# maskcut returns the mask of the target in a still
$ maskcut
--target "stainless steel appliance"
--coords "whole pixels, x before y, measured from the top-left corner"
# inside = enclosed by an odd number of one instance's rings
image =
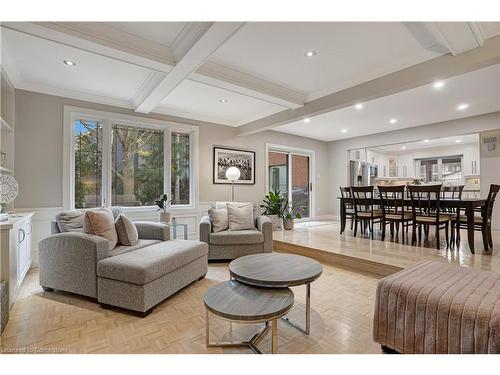
[[[350,182],[351,186],[363,186],[374,185],[375,180],[378,176],[378,168],[377,164],[375,164],[359,161],[350,161]]]

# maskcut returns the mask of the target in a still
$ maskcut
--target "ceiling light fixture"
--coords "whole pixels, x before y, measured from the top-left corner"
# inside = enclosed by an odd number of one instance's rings
[[[342,133],[346,133],[347,131],[347,129],[342,129],[341,131]]]
[[[434,88],[441,88],[446,84],[442,81],[436,81],[433,85]]]
[[[427,143],[429,142],[429,139],[425,139],[424,142]]]
[[[462,140],[458,139],[457,138],[456,143],[461,143],[461,141]]]
[[[406,146],[402,146],[401,149],[404,150],[406,149]]]
[[[397,119],[393,118],[388,121],[392,124],[395,124],[397,121]]]
[[[309,123],[311,120],[308,118],[306,118],[302,121],[304,121],[304,123]]]
[[[316,56],[317,52],[314,50],[310,50],[305,52],[305,56],[308,58],[312,58],[312,57]]]
[[[359,110],[363,108],[363,104],[361,103],[359,103],[355,105],[355,108]]]
[[[229,101],[226,99],[220,99],[219,102],[222,103],[226,103]]]
[[[63,59],[63,63],[66,65],[71,66],[76,66],[76,62],[72,60],[68,60],[66,59],[64,61]]]
[[[468,108],[469,106],[469,104],[465,103],[461,103],[463,104],[458,105],[456,109],[459,110],[464,110]]]

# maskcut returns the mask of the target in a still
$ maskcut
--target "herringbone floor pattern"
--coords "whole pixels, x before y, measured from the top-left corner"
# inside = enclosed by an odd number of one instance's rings
[[[104,310],[94,301],[64,292],[46,293],[38,285],[38,273],[36,269],[30,272],[22,288],[21,294],[11,312],[10,320],[1,338],[1,352],[70,353],[250,353],[245,349],[237,348],[231,349],[205,348],[205,313],[202,296],[208,287],[229,278],[227,263],[209,264],[209,271],[206,278],[187,287],[157,306],[152,314],[143,319],[117,311]],[[369,275],[357,273],[324,264],[324,273],[312,286],[312,327],[310,336],[304,335],[282,322],[279,323],[278,338],[278,353],[380,353],[379,346],[372,341],[372,317],[375,291],[377,279]],[[216,340],[229,339],[229,323],[214,316],[211,320],[211,339]],[[290,314],[293,319],[301,322],[304,318],[305,287],[293,288],[296,302]],[[232,338],[236,340],[251,336],[258,329],[258,325],[233,324]],[[269,334],[258,344],[264,353],[270,351]]]

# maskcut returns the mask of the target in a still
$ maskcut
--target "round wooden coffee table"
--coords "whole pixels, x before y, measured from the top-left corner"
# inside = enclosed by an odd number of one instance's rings
[[[245,284],[269,288],[287,288],[293,286],[306,285],[306,324],[304,328],[295,323],[286,317],[282,319],[295,328],[306,334],[310,334],[310,284],[320,276],[322,272],[322,267],[320,263],[310,258],[302,256],[290,254],[267,253],[244,256],[233,260],[229,265],[230,274],[231,278]]]
[[[277,319],[283,316],[292,308],[294,301],[294,296],[292,291],[288,288],[266,288],[250,286],[234,280],[230,280],[211,287],[207,290],[204,297],[204,301],[206,309],[206,343],[207,347],[239,347],[246,346],[256,353],[262,354],[256,344],[270,328],[272,329],[271,349],[273,354],[277,352]],[[247,341],[237,342],[232,341],[210,343],[210,327],[209,318],[210,312],[222,318],[231,322],[244,323],[258,323],[263,322],[266,324],[260,330]],[[271,321],[271,328],[269,325]]]

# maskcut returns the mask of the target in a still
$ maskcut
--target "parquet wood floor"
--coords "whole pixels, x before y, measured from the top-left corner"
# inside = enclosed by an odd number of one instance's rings
[[[21,293],[11,312],[10,320],[1,338],[0,352],[85,353],[250,353],[245,349],[237,348],[231,349],[205,348],[205,313],[202,296],[207,288],[229,278],[227,263],[211,263],[206,278],[187,287],[157,306],[152,314],[143,319],[117,311],[104,310],[92,300],[63,292],[47,293],[38,286],[38,273],[36,269],[31,270],[22,287]],[[280,321],[278,330],[278,353],[380,353],[380,348],[372,339],[372,316],[377,277],[324,264],[324,271],[321,277],[312,284],[312,321],[311,336],[306,336]],[[294,320],[303,321],[305,308],[305,288],[297,286],[294,290],[296,302],[290,314]],[[229,339],[229,323],[214,316],[211,320],[211,335],[214,340]],[[233,324],[233,339],[237,340],[251,336],[258,329],[259,325],[247,325]],[[270,351],[270,337],[269,333],[258,345],[266,353]]]

